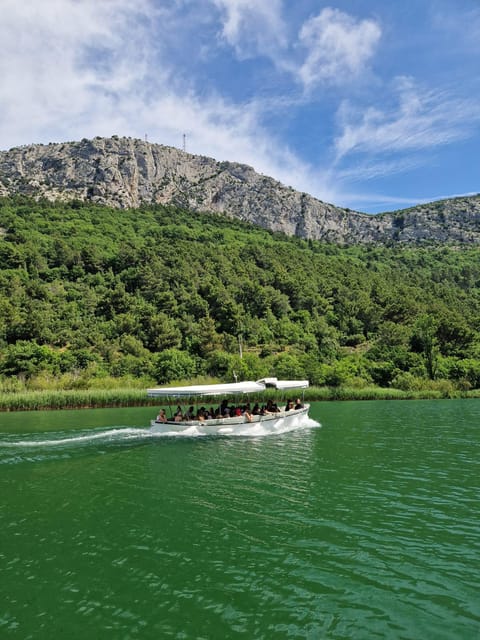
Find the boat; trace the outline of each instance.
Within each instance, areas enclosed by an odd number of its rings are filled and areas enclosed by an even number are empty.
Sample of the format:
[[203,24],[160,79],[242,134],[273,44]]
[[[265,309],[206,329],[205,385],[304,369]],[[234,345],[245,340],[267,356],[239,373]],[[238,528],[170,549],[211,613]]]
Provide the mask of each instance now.
[[[275,378],[265,378],[260,380],[206,385],[198,385],[175,387],[159,387],[147,389],[147,396],[162,399],[169,409],[170,416],[163,408],[157,418],[151,421],[151,431],[155,433],[193,435],[250,435],[281,432],[315,423],[308,418],[309,405],[304,402],[304,391],[309,385],[308,380],[279,380]],[[278,408],[271,398],[265,402],[265,392],[272,389],[280,392],[283,397],[289,392],[296,392],[296,401],[283,401]],[[191,405],[190,410],[202,403],[211,405],[215,396],[217,407],[212,418],[211,411],[204,412],[204,406],[194,414],[182,411],[181,404]],[[222,402],[218,406],[218,397],[223,397]],[[176,416],[173,412],[173,406],[177,406]],[[303,398],[298,398],[300,391]],[[257,404],[258,412],[254,410]]]

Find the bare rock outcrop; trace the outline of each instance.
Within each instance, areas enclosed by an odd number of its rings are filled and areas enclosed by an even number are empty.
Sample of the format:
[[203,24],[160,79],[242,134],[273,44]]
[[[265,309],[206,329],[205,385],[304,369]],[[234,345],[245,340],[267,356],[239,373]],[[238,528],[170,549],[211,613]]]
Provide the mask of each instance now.
[[134,139],[114,137],[46,145],[31,145],[0,152],[0,195],[22,194],[60,200],[86,200],[120,208],[136,208],[145,203],[172,203],[196,211],[212,211],[291,235],[337,243],[435,242],[480,243],[480,196],[441,201],[401,211],[373,216],[336,207],[288,187],[269,177],[257,173],[250,166],[229,162],[218,162],[211,158],[189,154],[178,149]]

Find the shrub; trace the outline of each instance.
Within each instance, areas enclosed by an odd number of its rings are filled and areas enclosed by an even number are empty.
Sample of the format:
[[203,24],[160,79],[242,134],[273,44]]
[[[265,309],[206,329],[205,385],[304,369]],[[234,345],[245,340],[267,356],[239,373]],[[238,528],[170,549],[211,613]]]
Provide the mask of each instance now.
[[154,368],[154,376],[159,384],[167,383],[176,380],[193,378],[197,372],[197,364],[195,358],[188,353],[177,349],[168,349],[158,354]]

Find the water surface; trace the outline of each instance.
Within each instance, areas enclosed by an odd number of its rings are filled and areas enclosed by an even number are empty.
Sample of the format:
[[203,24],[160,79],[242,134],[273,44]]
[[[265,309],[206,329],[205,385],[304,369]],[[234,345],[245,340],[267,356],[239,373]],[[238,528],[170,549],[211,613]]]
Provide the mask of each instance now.
[[480,637],[480,436],[480,402],[475,400],[316,403],[311,413],[322,425],[277,436],[172,438],[149,435],[147,428],[153,408],[0,414],[0,637],[39,640],[57,638],[147,639],[298,638],[467,639]]

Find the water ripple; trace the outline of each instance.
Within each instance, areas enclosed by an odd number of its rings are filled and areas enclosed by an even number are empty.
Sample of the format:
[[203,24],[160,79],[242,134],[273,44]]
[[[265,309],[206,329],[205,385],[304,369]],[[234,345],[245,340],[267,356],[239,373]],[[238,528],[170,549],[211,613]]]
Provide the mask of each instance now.
[[[480,627],[480,536],[477,505],[480,497],[478,404],[336,404],[321,405],[323,428],[293,432],[269,438],[150,438],[147,431],[130,425],[84,430],[1,436],[0,564],[2,568],[0,634],[2,638],[94,637],[135,639],[290,638],[348,638],[474,640]],[[468,420],[458,419],[464,406]]]

